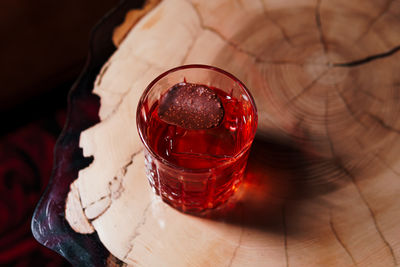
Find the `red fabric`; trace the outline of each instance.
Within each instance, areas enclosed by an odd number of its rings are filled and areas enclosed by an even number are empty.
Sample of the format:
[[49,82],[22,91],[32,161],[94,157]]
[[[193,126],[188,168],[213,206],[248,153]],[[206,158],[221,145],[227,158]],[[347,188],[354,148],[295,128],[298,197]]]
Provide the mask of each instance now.
[[[65,114],[63,111],[57,113],[54,117],[34,122],[20,128],[0,138],[0,255],[0,266],[68,266],[67,262],[57,254],[39,244],[32,236],[30,228],[30,223],[33,212],[36,205],[47,184],[51,174],[53,159],[53,151],[55,142],[65,118]],[[54,125],[50,128],[48,125]]]

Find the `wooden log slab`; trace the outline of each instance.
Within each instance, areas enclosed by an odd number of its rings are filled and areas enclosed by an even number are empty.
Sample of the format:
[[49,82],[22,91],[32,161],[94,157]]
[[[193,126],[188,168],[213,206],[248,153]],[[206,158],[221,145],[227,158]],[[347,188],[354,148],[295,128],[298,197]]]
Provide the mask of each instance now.
[[[66,217],[75,231],[85,233],[96,231],[105,247],[117,258],[131,266],[397,266],[400,262],[400,104],[400,0],[345,1],[341,0],[218,0],[212,1],[190,0],[163,0],[135,24],[127,34],[119,32],[116,38],[119,47],[99,73],[93,91],[101,98],[100,122],[81,134],[80,144],[85,156],[95,158],[90,166],[80,171],[67,200]],[[159,74],[173,67],[190,63],[215,65],[232,73],[246,84],[255,98],[259,116],[259,128],[251,153],[244,183],[234,197],[225,206],[202,217],[183,214],[160,201],[152,192],[145,176],[143,151],[136,127],[136,107],[144,88]]]

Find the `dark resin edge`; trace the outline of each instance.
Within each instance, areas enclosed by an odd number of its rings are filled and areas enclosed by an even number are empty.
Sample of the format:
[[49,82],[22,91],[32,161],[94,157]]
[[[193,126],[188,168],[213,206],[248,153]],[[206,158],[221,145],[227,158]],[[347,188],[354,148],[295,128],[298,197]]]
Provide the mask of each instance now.
[[64,216],[65,201],[71,184],[77,177],[79,171],[89,165],[92,159],[83,157],[82,151],[79,147],[79,140],[81,132],[99,122],[98,112],[100,105],[99,98],[92,93],[94,82],[101,68],[116,49],[112,42],[112,36],[114,28],[122,23],[128,10],[142,7],[145,0],[123,0],[108,13],[102,19],[92,30],[87,61],[83,70],[69,92],[68,99],[67,120],[54,148],[54,157],[52,174],[49,182],[34,212],[31,224],[31,228],[33,235],[38,242],[63,256],[74,266],[107,266],[107,258],[111,255],[100,241],[97,234],[84,235],[77,233],[71,229]]

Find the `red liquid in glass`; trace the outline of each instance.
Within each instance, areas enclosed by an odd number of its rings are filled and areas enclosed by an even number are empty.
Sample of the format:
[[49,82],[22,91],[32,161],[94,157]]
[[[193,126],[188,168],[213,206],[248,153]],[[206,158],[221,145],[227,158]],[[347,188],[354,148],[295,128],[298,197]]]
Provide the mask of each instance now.
[[147,176],[153,188],[166,202],[183,211],[198,211],[214,207],[226,201],[236,189],[242,180],[251,141],[250,135],[252,135],[251,123],[253,111],[239,100],[221,90],[211,87],[221,99],[225,111],[223,119],[219,126],[210,129],[200,130],[188,130],[178,126],[169,124],[161,120],[158,115],[158,101],[149,109],[150,117],[147,129],[148,144],[155,153],[168,162],[170,166],[156,160],[147,152],[146,157]]

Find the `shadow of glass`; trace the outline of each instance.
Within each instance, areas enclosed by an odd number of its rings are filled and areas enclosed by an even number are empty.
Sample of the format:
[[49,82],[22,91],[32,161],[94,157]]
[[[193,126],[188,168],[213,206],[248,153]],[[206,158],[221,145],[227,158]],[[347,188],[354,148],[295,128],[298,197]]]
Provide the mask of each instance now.
[[291,218],[296,218],[296,209],[304,200],[313,198],[336,190],[344,181],[335,161],[330,158],[320,158],[310,154],[296,143],[282,137],[262,135],[258,135],[253,143],[243,184],[230,201],[221,207],[206,213],[202,217],[253,228],[274,233],[281,234],[284,221],[284,216],[290,214]]

